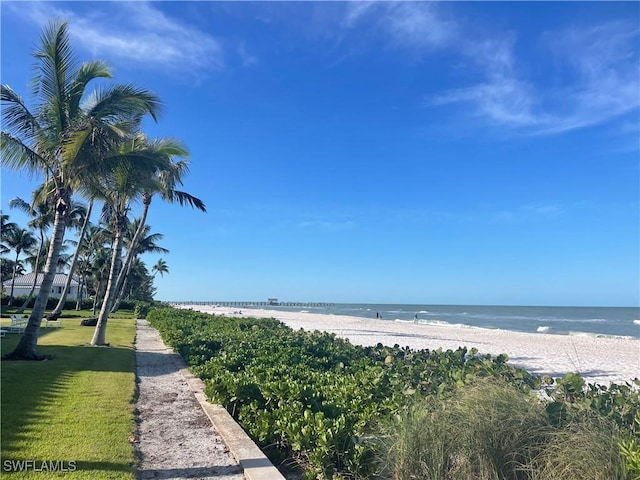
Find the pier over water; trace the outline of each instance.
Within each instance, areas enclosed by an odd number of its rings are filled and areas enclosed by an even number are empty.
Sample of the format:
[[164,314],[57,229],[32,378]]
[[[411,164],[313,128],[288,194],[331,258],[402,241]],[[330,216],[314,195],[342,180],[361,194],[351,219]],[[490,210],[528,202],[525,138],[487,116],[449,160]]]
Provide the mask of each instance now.
[[336,305],[334,303],[320,302],[280,302],[276,303],[268,301],[262,301],[258,302],[254,301],[170,301],[166,303],[173,305],[190,305],[213,306],[229,307],[248,308],[257,308],[274,306],[281,307],[309,308],[320,307],[332,307]]

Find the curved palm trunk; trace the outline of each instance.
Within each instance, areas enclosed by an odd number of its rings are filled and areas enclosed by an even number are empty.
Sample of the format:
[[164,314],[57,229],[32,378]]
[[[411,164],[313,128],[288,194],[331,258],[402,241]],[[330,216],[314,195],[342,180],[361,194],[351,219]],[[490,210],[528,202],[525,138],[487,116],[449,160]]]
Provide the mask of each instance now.
[[21,314],[23,313],[31,299],[34,293],[37,284],[38,272],[38,267],[40,259],[41,252],[44,244],[44,237],[42,231],[40,231],[40,244],[36,258],[34,272],[35,273],[33,282],[32,283],[30,291],[22,306],[18,309],[16,313]]
[[81,307],[83,299],[82,293],[84,286],[85,283],[84,279],[84,275],[81,275],[80,278],[78,293],[76,300],[76,304],[75,309],[77,311],[81,310]]
[[8,303],[8,307],[13,305],[13,298],[15,279],[17,272],[18,263],[19,257],[19,250],[16,251],[16,256],[14,265],[12,278],[10,291],[10,295]]
[[93,199],[91,199],[88,205],[86,214],[79,236],[77,245],[72,260],[67,278],[59,301],[52,313],[54,315],[58,315],[61,313],[66,300],[79,255],[81,249],[84,236],[88,226],[93,204]]
[[124,223],[123,218],[119,217],[115,223],[115,236],[113,246],[112,258],[109,276],[106,291],[94,333],[93,337],[91,341],[91,345],[109,345],[106,342],[106,329],[108,317],[115,297],[116,289],[117,275],[120,268],[121,262],[122,242],[124,230]]
[[92,308],[92,315],[95,316],[98,303],[99,299],[103,296],[101,292],[103,287],[102,284],[102,277],[100,277],[97,285]]
[[112,313],[116,312],[119,308],[120,304],[125,297],[125,293],[129,279],[129,275],[132,267],[133,262],[132,260],[126,268],[124,265],[122,270],[126,270],[124,278],[123,283],[114,302],[113,306],[111,310]]
[[116,291],[118,295],[112,307],[112,312],[114,312],[118,309],[124,295],[125,285],[125,278],[129,275],[134,256],[134,253],[143,231],[146,224],[146,220],[152,196],[148,194],[143,194],[143,210],[138,227],[131,241],[130,247],[127,252],[122,268],[118,276],[116,286]]
[[56,203],[55,216],[52,235],[52,241],[49,250],[40,289],[38,294],[26,328],[15,349],[4,357],[4,359],[41,360],[47,357],[37,354],[37,341],[41,323],[56,273],[59,256],[63,243],[70,202],[70,191],[66,190],[58,193],[58,199]]

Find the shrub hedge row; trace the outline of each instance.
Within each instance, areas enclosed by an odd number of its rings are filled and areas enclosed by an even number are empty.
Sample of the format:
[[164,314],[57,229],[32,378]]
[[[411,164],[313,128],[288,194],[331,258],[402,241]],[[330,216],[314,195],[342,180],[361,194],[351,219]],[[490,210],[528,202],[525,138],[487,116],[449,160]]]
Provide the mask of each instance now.
[[382,420],[400,412],[416,397],[431,396],[446,398],[458,389],[484,376],[499,379],[526,391],[540,382],[524,370],[508,365],[506,355],[493,357],[462,348],[444,351],[416,350],[394,346],[359,347],[328,333],[295,331],[274,319],[244,319],[219,317],[191,311],[164,308],[150,310],[147,318],[161,333],[165,341],[183,356],[195,374],[205,381],[207,395],[214,401],[223,405],[276,463],[293,460],[304,468],[309,478],[333,478],[337,475],[362,478],[372,477],[379,469],[377,459],[378,443],[372,434]]

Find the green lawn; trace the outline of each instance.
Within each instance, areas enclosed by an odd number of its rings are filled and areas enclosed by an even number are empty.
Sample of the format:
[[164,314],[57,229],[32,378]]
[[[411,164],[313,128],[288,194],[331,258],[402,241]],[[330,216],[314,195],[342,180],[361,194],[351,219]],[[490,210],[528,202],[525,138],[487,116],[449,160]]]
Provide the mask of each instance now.
[[[62,328],[42,328],[39,341],[39,352],[54,355],[54,359],[42,362],[1,362],[0,378],[1,382],[1,477],[20,479],[25,478],[135,479],[134,450],[128,439],[134,430],[135,361],[133,344],[135,333],[135,324],[130,313],[127,318],[109,318],[106,340],[112,344],[109,348],[88,346],[95,328],[80,326],[80,318],[90,317],[90,312],[64,312]],[[51,465],[76,471],[54,473],[47,471],[36,471],[31,465],[28,472],[7,472],[18,467],[18,460],[35,460],[37,470]],[[8,334],[0,340],[1,354],[10,352],[18,341],[18,334]],[[10,321],[4,318],[0,324],[7,325]]]

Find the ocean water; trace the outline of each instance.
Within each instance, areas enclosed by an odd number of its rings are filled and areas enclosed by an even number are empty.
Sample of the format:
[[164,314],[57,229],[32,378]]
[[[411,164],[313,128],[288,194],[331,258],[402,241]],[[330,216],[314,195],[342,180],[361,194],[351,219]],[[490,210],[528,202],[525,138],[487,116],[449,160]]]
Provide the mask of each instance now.
[[417,314],[417,323],[447,325],[462,328],[484,328],[537,333],[544,335],[552,334],[624,337],[640,338],[640,308],[632,307],[551,307],[503,306],[411,305],[407,304],[336,304],[329,306],[262,306],[258,308],[286,311],[344,315],[375,319],[377,314],[385,321],[414,322]]

